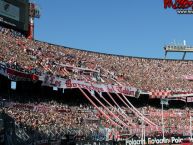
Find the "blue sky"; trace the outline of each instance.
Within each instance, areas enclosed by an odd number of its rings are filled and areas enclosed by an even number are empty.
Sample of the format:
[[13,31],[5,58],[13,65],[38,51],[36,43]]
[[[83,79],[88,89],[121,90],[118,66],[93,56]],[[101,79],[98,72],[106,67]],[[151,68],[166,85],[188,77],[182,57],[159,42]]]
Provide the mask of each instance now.
[[[174,9],[164,9],[163,0],[89,0],[59,0],[55,1],[47,0],[36,0],[41,9],[41,18],[35,21],[35,38],[39,40],[70,47],[106,53],[131,56],[148,57],[163,58],[164,56],[163,46],[173,41],[177,43],[182,43],[185,39],[188,45],[193,45],[193,31],[192,27],[193,23],[193,15],[178,15]],[[169,58],[181,58],[182,54],[173,53],[175,54],[168,54]],[[187,58],[193,58],[193,54],[189,54]]]

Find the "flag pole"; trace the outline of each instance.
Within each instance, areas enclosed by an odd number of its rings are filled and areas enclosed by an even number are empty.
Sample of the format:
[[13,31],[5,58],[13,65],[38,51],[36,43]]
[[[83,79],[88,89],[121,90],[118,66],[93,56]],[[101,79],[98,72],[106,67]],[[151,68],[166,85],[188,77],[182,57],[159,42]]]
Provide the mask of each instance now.
[[192,143],[192,119],[191,112],[189,112],[190,116],[190,137]]
[[163,103],[161,104],[162,106],[162,132],[163,142],[164,140],[164,123],[163,110]]

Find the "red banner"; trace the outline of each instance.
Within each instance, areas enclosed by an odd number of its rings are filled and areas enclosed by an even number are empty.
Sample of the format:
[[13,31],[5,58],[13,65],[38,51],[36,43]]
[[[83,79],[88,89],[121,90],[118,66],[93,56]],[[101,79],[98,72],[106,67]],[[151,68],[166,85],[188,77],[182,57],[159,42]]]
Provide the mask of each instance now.
[[7,71],[8,77],[13,80],[22,81],[28,81],[35,80],[39,80],[39,77],[37,75],[33,74],[28,74],[21,72],[13,70],[8,68]]

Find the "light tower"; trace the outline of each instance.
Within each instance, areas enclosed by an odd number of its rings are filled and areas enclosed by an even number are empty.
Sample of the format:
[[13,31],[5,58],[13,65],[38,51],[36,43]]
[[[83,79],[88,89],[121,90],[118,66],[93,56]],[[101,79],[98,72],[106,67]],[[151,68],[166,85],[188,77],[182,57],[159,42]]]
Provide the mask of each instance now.
[[171,44],[164,46],[165,56],[164,58],[166,59],[168,51],[169,52],[179,52],[183,53],[182,61],[183,60],[184,60],[187,52],[188,53],[192,53],[193,51],[193,46],[188,46],[187,47],[186,42],[184,39],[184,44],[182,45],[183,44],[179,45],[175,44]]
[[39,5],[37,5],[34,3],[30,2],[29,5],[29,26],[27,36],[28,39],[34,39],[34,18],[40,18],[40,10],[38,6]]

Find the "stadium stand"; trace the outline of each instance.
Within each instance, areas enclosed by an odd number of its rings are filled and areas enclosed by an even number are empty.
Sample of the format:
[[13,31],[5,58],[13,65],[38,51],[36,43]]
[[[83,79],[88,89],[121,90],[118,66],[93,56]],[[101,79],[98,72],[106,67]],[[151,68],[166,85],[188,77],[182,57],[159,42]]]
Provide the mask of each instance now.
[[[86,51],[55,45],[40,41],[27,39],[20,33],[16,31],[2,27],[0,27],[0,63],[1,81],[6,86],[0,85],[1,103],[5,97],[8,101],[1,108],[1,113],[9,116],[14,122],[14,128],[16,135],[15,140],[9,138],[10,142],[7,144],[51,144],[62,144],[62,140],[67,140],[71,134],[73,140],[80,141],[90,140],[95,141],[106,141],[110,140],[117,141],[121,141],[127,138],[135,137],[140,139],[141,135],[141,130],[144,121],[146,129],[146,136],[153,137],[162,137],[161,122],[162,116],[159,102],[160,98],[164,98],[174,94],[190,94],[193,92],[192,88],[193,82],[191,81],[193,73],[193,61],[168,60],[130,57],[112,55]],[[178,97],[175,101],[171,101],[169,105],[178,108],[168,108],[164,110],[165,136],[189,136],[190,118],[192,110],[191,104]],[[74,80],[99,85],[104,85],[127,86],[140,90],[140,94],[125,97],[124,93],[113,94],[113,92],[88,91],[88,89],[76,87],[78,89],[60,88],[58,92],[51,90],[51,87],[44,86],[46,76],[52,76],[67,80]],[[9,88],[10,80],[17,81],[18,89],[14,91]],[[6,134],[5,139],[11,136]],[[147,92],[148,94],[142,92]]]
[[[62,77],[77,79],[88,81],[101,81],[105,83],[114,83],[118,82],[141,89],[146,91],[157,90],[165,90],[191,92],[192,90],[191,86],[193,81],[189,81],[183,76],[188,76],[192,74],[192,69],[193,65],[192,61],[171,60],[155,59],[139,58],[122,56],[118,56],[98,53],[69,48],[50,44],[45,42],[35,41],[29,40],[23,37],[18,37],[19,34],[13,31],[5,30],[5,28],[1,28],[1,51],[2,55],[0,60],[5,63],[12,65],[24,71],[28,71],[42,73],[46,73]],[[83,71],[88,71],[87,74]]]

